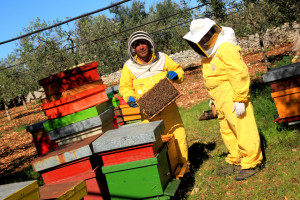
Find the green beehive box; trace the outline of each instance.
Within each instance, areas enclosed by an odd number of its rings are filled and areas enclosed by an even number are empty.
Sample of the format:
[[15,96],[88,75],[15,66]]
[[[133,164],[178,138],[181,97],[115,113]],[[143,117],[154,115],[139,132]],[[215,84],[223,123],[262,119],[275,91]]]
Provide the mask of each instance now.
[[114,93],[112,92],[111,92],[107,94],[108,98],[111,99],[114,97]]
[[118,97],[114,97],[113,99],[112,97],[112,103],[114,107],[116,107],[120,105],[120,100],[119,102]]
[[75,123],[97,116],[103,112],[107,109],[108,109],[108,102],[104,102],[100,104],[98,104],[98,105],[81,111],[68,115],[58,118],[51,120],[46,121],[48,122],[43,123],[44,129],[45,127],[46,132],[49,132],[55,129],[56,129]]
[[167,158],[167,148],[165,147],[161,152],[157,154],[155,158],[153,158],[136,161],[120,164],[102,167],[102,172],[105,174],[109,190],[110,195],[112,200],[121,199],[144,199],[158,196],[162,196],[167,185],[171,178],[171,175]]

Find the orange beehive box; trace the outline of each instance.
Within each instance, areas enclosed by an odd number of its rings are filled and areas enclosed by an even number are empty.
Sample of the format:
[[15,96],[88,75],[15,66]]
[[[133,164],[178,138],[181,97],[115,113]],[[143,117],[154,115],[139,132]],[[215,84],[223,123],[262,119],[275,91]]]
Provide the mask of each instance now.
[[45,112],[49,120],[68,115],[91,107],[109,100],[105,91],[107,85],[103,84],[101,85],[100,85],[90,89],[74,95],[63,98],[53,102],[47,103],[41,105],[42,108]]
[[49,103],[60,99],[63,98],[77,94],[84,91],[92,88],[103,84],[103,81],[101,80],[97,80],[99,81],[96,81],[79,86],[75,88],[70,89],[58,94],[55,94],[53,95],[42,99],[42,104]]
[[278,113],[280,118],[285,118],[300,115],[300,87],[296,87],[298,88],[293,88],[271,93],[271,95],[274,99]]

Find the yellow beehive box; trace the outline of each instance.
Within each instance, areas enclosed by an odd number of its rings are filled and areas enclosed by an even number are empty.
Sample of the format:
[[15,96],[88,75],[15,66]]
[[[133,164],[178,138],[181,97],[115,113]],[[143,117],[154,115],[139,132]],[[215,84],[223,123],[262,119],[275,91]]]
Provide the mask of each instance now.
[[29,181],[13,183],[10,184],[0,185],[0,199],[3,200],[39,200],[40,196],[38,185],[36,180],[32,180],[34,181]]
[[60,200],[78,200],[82,199],[87,195],[87,191],[85,179],[81,181],[74,181],[65,183],[61,183],[41,186],[40,189],[40,193],[41,195],[40,200],[47,200],[51,199]]

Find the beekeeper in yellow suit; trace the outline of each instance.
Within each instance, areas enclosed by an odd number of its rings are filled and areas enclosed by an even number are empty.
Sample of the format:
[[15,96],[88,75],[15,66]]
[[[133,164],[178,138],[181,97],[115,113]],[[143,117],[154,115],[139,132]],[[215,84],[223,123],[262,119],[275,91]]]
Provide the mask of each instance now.
[[213,101],[216,107],[221,134],[229,153],[225,160],[228,164],[223,169],[218,172],[219,175],[227,175],[237,173],[235,180],[243,180],[255,174],[259,169],[258,165],[260,164],[263,158],[260,143],[260,138],[257,127],[251,102],[249,96],[249,90],[250,80],[247,67],[242,58],[240,47],[237,44],[235,34],[232,28],[228,27],[221,27],[212,20],[207,18],[194,20],[191,22],[190,31],[183,37],[188,43],[202,58],[203,70],[202,68],[205,83],[211,98],[210,105]]
[[[176,63],[167,55],[161,52],[157,52],[152,38],[148,33],[141,31],[137,31],[131,35],[128,41],[128,52],[130,59],[124,64],[121,75],[119,87],[119,92],[130,106],[135,107],[137,106],[136,101],[144,94],[162,79],[167,77],[175,82],[180,83],[183,81],[183,76],[184,72],[180,65]],[[177,103],[173,102],[159,114],[150,121],[164,120],[165,130],[163,134],[174,134],[175,140],[179,148],[179,163],[188,163],[188,149],[186,135],[183,123],[176,104]],[[144,124],[150,122],[142,111],[142,120]]]

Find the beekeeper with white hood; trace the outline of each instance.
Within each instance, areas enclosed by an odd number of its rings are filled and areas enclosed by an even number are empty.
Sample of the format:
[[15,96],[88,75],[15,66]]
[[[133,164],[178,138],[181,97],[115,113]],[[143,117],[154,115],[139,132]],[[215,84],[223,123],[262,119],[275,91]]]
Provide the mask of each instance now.
[[[161,52],[157,52],[152,37],[147,33],[143,31],[137,31],[132,33],[128,41],[128,52],[130,59],[126,61],[123,67],[120,80],[119,89],[120,94],[122,95],[124,99],[131,107],[137,107],[136,101],[162,79],[167,77],[171,80],[180,83],[183,81],[184,70],[167,55]],[[189,165],[188,156],[188,148],[186,135],[183,123],[177,106],[175,102],[173,102],[160,113],[150,120],[146,116],[142,111],[142,123],[147,123],[151,121],[163,120],[165,126],[164,135],[168,135],[173,134],[175,139],[175,143],[178,153],[179,164],[185,164]],[[186,173],[190,170],[187,168]]]
[[218,116],[218,120],[220,125],[220,131],[225,144],[229,152],[225,160],[228,164],[223,169],[218,172],[219,175],[231,175],[237,173],[235,180],[243,180],[253,175],[259,171],[259,165],[263,158],[260,143],[260,138],[255,120],[252,104],[250,103],[249,90],[250,80],[247,67],[242,58],[240,47],[237,44],[235,34],[232,28],[220,26],[210,19],[205,18],[191,21],[190,31],[183,37],[194,50],[202,56],[203,74],[206,86],[211,97],[211,101],[215,104]]

